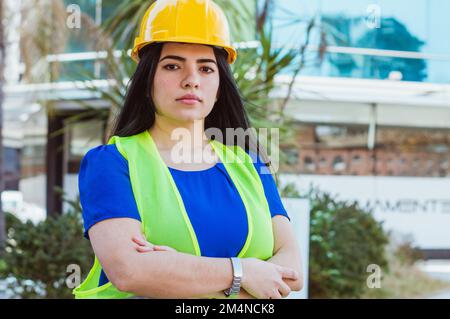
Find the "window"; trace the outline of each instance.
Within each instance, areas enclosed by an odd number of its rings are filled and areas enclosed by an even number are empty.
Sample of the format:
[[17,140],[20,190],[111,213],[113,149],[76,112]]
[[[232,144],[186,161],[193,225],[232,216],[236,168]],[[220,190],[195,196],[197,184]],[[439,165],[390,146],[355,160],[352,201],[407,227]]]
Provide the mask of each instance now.
[[84,121],[80,123],[71,124],[69,129],[68,140],[69,144],[68,151],[68,173],[77,173],[79,170],[79,166],[82,158],[90,149],[103,144],[103,121],[95,119],[92,120]]

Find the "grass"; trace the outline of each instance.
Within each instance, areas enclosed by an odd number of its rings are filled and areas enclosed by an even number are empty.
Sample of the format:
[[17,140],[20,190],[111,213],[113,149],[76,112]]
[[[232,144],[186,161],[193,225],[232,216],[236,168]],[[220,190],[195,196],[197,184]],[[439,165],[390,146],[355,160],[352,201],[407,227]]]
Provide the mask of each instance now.
[[365,292],[360,298],[393,299],[410,299],[423,298],[446,289],[450,289],[450,283],[432,278],[415,266],[410,264],[402,263],[395,259],[394,259],[389,262],[390,268],[389,272],[383,274],[381,285],[381,288],[375,289],[366,288]]

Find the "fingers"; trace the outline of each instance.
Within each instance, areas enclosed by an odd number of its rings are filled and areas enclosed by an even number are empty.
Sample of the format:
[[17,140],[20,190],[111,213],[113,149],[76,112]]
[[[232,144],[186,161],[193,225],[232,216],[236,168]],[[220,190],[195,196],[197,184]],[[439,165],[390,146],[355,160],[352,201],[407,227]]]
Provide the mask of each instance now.
[[290,268],[280,267],[279,266],[279,270],[282,276],[282,278],[296,280],[298,280],[299,274],[298,276],[298,272]]
[[144,246],[137,246],[135,247],[136,251],[137,251],[142,253],[154,251],[154,247]]
[[153,246],[154,250],[157,251],[166,251],[177,252],[176,250],[168,246]]
[[163,251],[169,251],[176,252],[176,250],[168,246],[158,245],[154,245],[147,241],[140,238],[136,236],[132,236],[132,241],[139,245],[135,247],[138,252]]
[[136,250],[139,252],[143,252],[158,251],[167,251],[176,252],[176,250],[170,247],[166,246],[136,246]]
[[135,246],[136,251],[142,253],[144,253],[154,251],[154,247],[151,243],[136,236],[133,236],[132,239],[133,242],[137,244],[137,246]]
[[282,299],[282,297],[279,291],[277,290],[275,290],[269,297],[269,299]]
[[282,297],[283,298],[284,298],[288,297],[291,291],[290,287],[284,282],[282,281],[278,290]]
[[132,239],[132,241],[136,243],[141,246],[152,246],[149,242],[144,239],[142,239],[136,236],[133,236]]

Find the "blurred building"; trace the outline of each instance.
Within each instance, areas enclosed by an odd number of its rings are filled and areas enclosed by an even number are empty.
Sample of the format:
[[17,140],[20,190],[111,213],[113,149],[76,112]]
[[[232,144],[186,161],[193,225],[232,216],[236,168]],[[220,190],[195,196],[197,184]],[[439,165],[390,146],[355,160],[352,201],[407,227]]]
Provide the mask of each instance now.
[[[446,190],[450,188],[450,46],[444,26],[450,24],[444,13],[450,11],[450,3],[432,0],[408,2],[400,0],[394,1],[292,1],[277,1],[275,8],[275,32],[279,46],[299,50],[305,39],[308,23],[312,20],[317,27],[311,32],[304,65],[294,86],[293,98],[285,108],[294,119],[299,132],[291,143],[283,146],[289,163],[281,168],[283,181],[294,183],[304,194],[311,186],[331,193],[342,199],[357,202],[372,212],[376,218],[383,221],[385,228],[413,238],[413,242],[425,251],[427,257],[450,257],[450,240],[446,232],[450,224],[450,195]],[[289,73],[280,77],[280,82],[289,83]],[[284,97],[281,90],[272,94],[275,99]]]
[[[276,38],[279,46],[298,49],[305,40],[306,29],[309,21],[314,18],[317,26],[311,34],[310,44],[311,50],[306,52],[311,63],[306,62],[295,85],[295,97],[287,108],[298,123],[300,130],[295,145],[285,148],[289,155],[289,165],[284,168],[288,172],[306,174],[444,177],[450,174],[449,156],[450,96],[450,43],[444,40],[446,36],[443,25],[448,24],[444,12],[450,8],[450,4],[432,0],[415,1],[413,7],[406,1],[302,1],[276,1],[274,17]],[[322,63],[317,63],[315,47],[319,49],[321,45],[326,45]]]
[[[450,197],[443,189],[450,188],[450,44],[448,38],[450,2],[437,0],[400,0],[274,0],[272,12],[275,45],[286,50],[299,50],[306,41],[308,22],[315,21],[304,57],[304,65],[294,83],[292,98],[286,106],[286,111],[294,120],[294,127],[299,132],[291,142],[281,145],[288,157],[288,164],[281,167],[280,173],[301,188],[311,181],[326,190],[354,200],[388,203],[397,207],[393,227],[405,232],[409,230],[418,234],[421,247],[435,253],[450,250],[450,239],[440,240],[439,236],[445,231],[438,227],[450,227],[449,213]],[[70,33],[65,54],[48,56],[42,63],[49,67],[58,62],[62,70],[56,79],[46,79],[34,84],[24,84],[19,32],[11,25],[9,54],[17,60],[11,61],[6,93],[4,134],[6,151],[8,189],[22,190],[25,200],[47,208],[48,215],[63,212],[61,197],[53,191],[60,186],[71,198],[77,195],[77,175],[81,159],[87,150],[102,143],[106,128],[103,120],[86,116],[82,122],[69,125],[72,116],[80,112],[80,103],[68,102],[74,98],[93,109],[107,109],[110,105],[97,94],[80,86],[75,80],[91,79],[78,71],[81,67],[95,73],[97,87],[108,88],[100,56],[94,51],[95,44],[86,41],[76,32]],[[65,6],[75,3],[96,23],[104,22],[122,2],[117,0],[62,1]],[[272,93],[273,101],[283,99],[296,66],[302,61],[300,56],[290,69],[276,78],[281,87]],[[412,210],[401,204],[405,197],[420,200],[413,209],[425,207],[435,200],[438,210],[417,211],[423,219],[413,219]],[[439,223],[434,239],[428,242],[426,230],[417,228],[424,220]],[[391,212],[379,211],[380,218],[392,220]],[[17,2],[8,1],[13,11]],[[243,40],[253,40],[248,34]],[[365,194],[356,196],[358,189]],[[381,191],[389,190],[389,197]]]
[[[450,135],[449,124],[449,116],[450,86],[439,84],[400,82],[389,82],[378,80],[364,80],[303,77],[299,78],[300,98],[289,103],[287,109],[297,121],[299,131],[293,144],[284,148],[288,155],[288,166],[283,167],[284,172],[306,174],[349,175],[446,177],[450,175],[449,158]],[[316,95],[320,87],[320,97]]]

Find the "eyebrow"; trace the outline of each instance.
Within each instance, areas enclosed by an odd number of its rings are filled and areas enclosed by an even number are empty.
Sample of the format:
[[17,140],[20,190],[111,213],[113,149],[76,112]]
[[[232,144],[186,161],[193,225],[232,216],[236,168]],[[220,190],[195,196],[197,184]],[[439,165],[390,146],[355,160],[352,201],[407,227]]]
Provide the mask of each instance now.
[[[172,59],[177,60],[183,62],[187,61],[185,60],[187,59],[179,56],[173,55],[167,55],[158,62],[161,62],[166,59]],[[212,60],[214,59],[203,58],[201,59],[197,59],[196,62],[199,63],[206,63],[208,62],[213,63],[217,65],[216,61]]]

